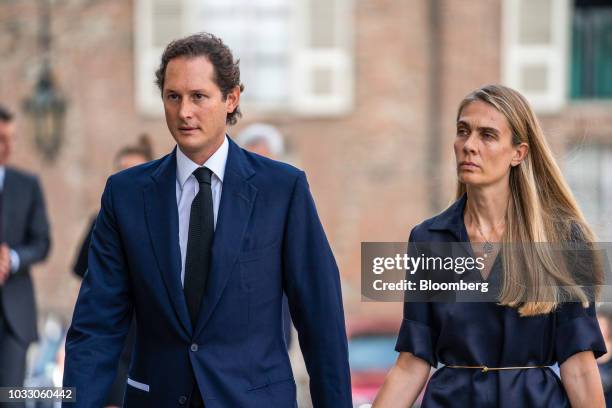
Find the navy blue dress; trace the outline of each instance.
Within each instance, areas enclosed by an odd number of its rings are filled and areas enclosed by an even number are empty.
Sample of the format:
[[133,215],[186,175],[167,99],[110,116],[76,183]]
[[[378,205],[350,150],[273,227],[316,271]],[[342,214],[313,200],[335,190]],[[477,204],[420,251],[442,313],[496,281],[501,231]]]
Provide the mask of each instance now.
[[[435,367],[439,364],[496,367],[541,366],[560,365],[573,354],[591,349],[596,357],[606,353],[606,349],[596,317],[594,306],[584,308],[581,303],[564,303],[554,312],[547,315],[520,317],[516,309],[498,305],[494,302],[420,303],[405,302],[404,315],[396,346],[396,351],[412,353]],[[570,407],[570,402],[559,378],[549,367],[483,372],[479,369],[442,367],[436,371],[428,383],[422,403],[422,408],[453,407],[499,407],[504,408],[527,407]],[[466,199],[465,195],[447,210],[415,227],[411,233],[410,242],[469,242],[463,218]],[[501,265],[496,261],[487,280],[492,281],[499,279]]]

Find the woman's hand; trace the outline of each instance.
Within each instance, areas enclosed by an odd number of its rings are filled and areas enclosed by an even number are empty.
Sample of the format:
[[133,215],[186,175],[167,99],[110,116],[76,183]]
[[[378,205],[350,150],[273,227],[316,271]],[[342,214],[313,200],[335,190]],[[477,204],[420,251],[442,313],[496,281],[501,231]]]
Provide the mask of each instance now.
[[407,352],[400,352],[396,362],[387,375],[386,379],[373,404],[373,408],[411,407],[419,395],[429,376],[431,366],[426,361]]
[[601,380],[598,367],[592,351],[583,351],[575,354],[568,358],[560,367],[561,380],[567,393],[572,407],[577,408],[587,407],[590,408],[605,408],[605,402]]

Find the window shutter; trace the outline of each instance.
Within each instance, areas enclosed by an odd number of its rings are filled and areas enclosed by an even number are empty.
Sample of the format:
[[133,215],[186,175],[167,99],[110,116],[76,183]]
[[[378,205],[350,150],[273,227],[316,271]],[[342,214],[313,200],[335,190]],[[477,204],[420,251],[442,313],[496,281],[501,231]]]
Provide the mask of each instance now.
[[294,34],[297,41],[292,67],[292,104],[298,113],[318,115],[334,115],[348,112],[353,107],[353,65],[350,51],[352,26],[352,13],[351,0],[303,0],[296,3],[296,15],[300,17]]
[[570,21],[570,0],[503,0],[503,46],[502,77],[505,84],[523,93],[537,111],[546,112],[555,112],[563,107],[567,99],[567,58]]

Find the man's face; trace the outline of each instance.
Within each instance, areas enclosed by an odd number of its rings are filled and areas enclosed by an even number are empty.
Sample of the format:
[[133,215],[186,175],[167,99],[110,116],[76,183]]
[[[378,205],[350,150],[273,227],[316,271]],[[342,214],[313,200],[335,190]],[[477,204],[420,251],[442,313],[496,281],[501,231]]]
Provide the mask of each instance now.
[[15,122],[8,122],[0,120],[0,165],[4,165],[7,163],[13,148],[13,142],[15,126]]
[[203,164],[216,150],[222,144],[226,131],[226,122],[227,114],[233,112],[238,105],[240,93],[238,86],[224,98],[220,89],[214,81],[214,66],[204,56],[191,58],[181,57],[170,60],[166,68],[164,86],[162,94],[167,124],[170,131],[180,148],[190,159],[199,164]]
[[147,162],[147,159],[143,155],[134,153],[135,154],[127,154],[123,155],[118,159],[116,168],[117,167],[118,171],[124,170],[133,167]]
[[268,158],[275,159],[274,155],[272,153],[268,144],[263,140],[257,140],[253,142],[246,145],[245,148],[249,151],[260,155]]

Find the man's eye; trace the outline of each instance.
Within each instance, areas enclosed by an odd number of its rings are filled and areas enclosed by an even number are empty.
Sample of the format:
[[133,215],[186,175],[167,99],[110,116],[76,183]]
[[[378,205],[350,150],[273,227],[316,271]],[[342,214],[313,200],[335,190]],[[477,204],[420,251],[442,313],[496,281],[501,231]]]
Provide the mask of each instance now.
[[174,94],[168,94],[167,97],[168,100],[172,100],[173,101],[178,99],[178,95]]
[[204,99],[205,97],[205,95],[201,93],[198,93],[194,94],[194,99],[199,100]]
[[466,129],[461,128],[457,130],[457,136],[466,136],[468,133]]

